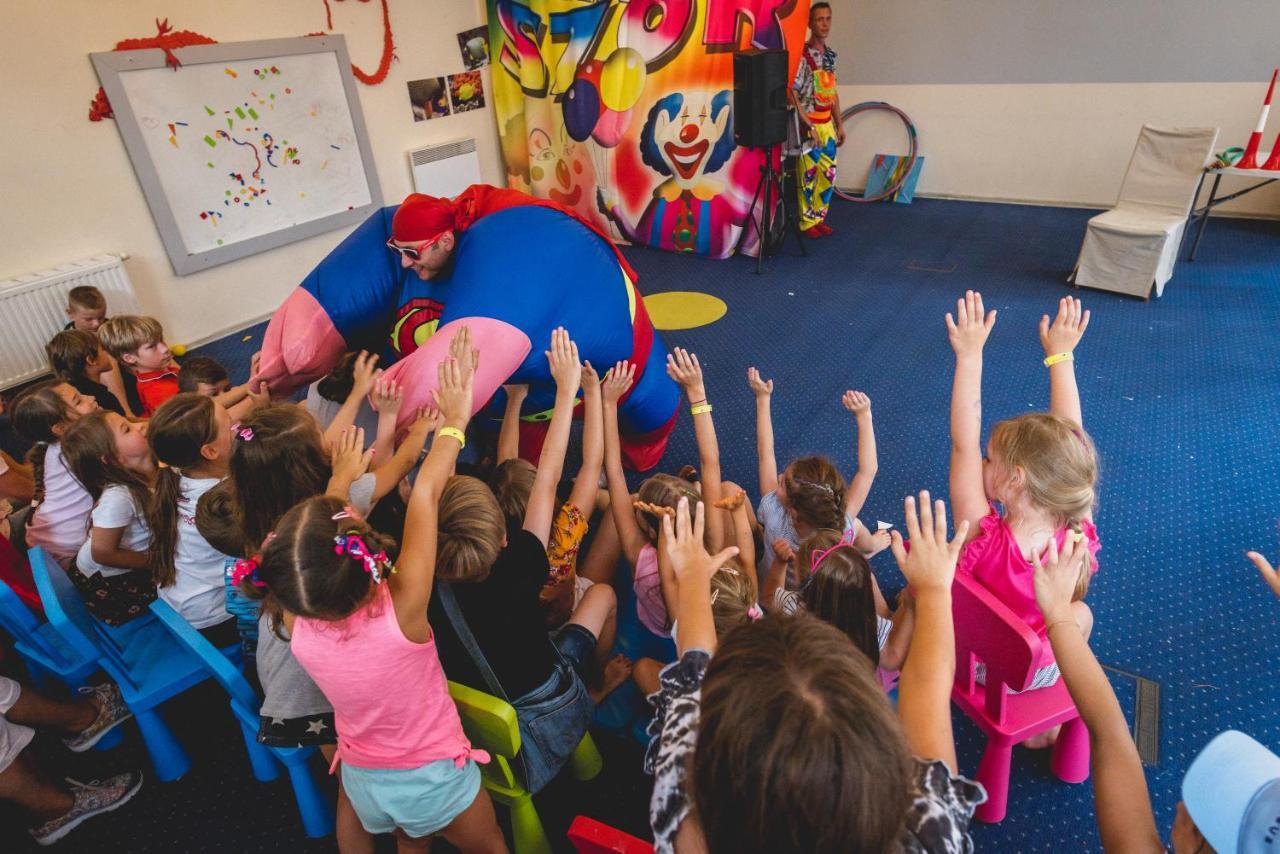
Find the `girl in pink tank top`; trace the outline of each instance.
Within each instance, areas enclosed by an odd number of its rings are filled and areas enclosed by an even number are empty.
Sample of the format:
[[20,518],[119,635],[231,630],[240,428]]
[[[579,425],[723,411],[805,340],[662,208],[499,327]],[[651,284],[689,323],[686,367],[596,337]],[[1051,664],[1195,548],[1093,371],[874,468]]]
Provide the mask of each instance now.
[[[343,762],[342,785],[362,825],[371,833],[395,832],[403,840],[419,840],[438,833],[463,851],[506,851],[489,797],[482,787],[476,762],[488,762],[488,755],[470,746],[451,698],[426,616],[435,572],[438,500],[462,446],[472,407],[472,378],[476,358],[466,326],[456,334],[448,357],[438,366],[438,411],[419,415],[435,420],[435,439],[420,471],[408,507],[403,545],[394,567],[387,553],[393,541],[372,530],[340,497],[320,496],[299,503],[282,518],[250,580],[265,586],[271,605],[281,608],[294,656],[333,705],[338,741],[335,763]],[[335,457],[335,478],[368,466],[369,456],[346,434]]]
[[[1074,369],[1074,351],[1090,321],[1078,299],[1062,298],[1052,323],[1047,314],[1040,320],[1039,333],[1050,381],[1050,413],[1028,413],[995,424],[984,455],[981,444],[981,386],[983,347],[996,319],[996,311],[985,312],[980,294],[971,291],[958,301],[956,315],[947,314],[948,335],[956,357],[951,410],[951,439],[950,494],[956,522],[969,521],[968,539],[956,570],[969,573],[1027,623],[1044,641],[1039,673],[1032,687],[1046,687],[1058,679],[1042,616],[1034,600],[1033,559],[1044,555],[1051,539],[1060,545],[1068,537],[1087,544],[1088,559],[1082,562],[1072,615],[1086,639],[1093,625],[1092,613],[1082,600],[1097,569],[1096,553],[1101,548],[1092,519],[1098,470],[1095,448],[1084,428]],[[996,502],[1004,506],[1003,516],[996,510]]]

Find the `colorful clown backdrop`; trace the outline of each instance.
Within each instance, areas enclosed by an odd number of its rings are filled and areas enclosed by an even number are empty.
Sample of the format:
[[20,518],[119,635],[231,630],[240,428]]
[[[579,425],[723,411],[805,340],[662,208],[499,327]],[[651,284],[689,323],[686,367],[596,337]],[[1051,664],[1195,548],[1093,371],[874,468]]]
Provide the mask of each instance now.
[[[723,259],[736,249],[760,175],[763,152],[736,146],[733,139],[733,53],[741,48],[784,48],[789,51],[788,82],[793,78],[805,37],[810,0],[487,0],[493,75],[493,100],[510,186],[569,205],[620,240]],[[755,255],[759,236],[752,227],[742,250]]]

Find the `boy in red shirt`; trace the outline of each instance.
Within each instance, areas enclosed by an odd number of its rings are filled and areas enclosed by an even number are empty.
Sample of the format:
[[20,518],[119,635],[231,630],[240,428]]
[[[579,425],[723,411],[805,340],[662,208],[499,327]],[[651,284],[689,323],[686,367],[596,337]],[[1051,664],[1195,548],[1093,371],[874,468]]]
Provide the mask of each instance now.
[[106,319],[98,329],[99,340],[117,362],[128,369],[136,377],[139,399],[143,407],[143,417],[149,417],[164,402],[179,392],[178,376],[179,368],[173,361],[169,349],[163,339],[163,329],[158,321],[150,317],[130,315],[122,315]]

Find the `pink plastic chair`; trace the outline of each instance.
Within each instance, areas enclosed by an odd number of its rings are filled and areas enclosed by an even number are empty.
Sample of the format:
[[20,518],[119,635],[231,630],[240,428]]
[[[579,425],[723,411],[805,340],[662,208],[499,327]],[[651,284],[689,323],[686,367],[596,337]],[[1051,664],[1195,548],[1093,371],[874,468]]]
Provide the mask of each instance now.
[[[1006,816],[1012,746],[1059,725],[1063,726],[1054,746],[1051,767],[1054,775],[1066,782],[1078,783],[1088,779],[1090,758],[1089,735],[1063,680],[1050,687],[1017,695],[1009,691],[1022,691],[1032,682],[1043,643],[1034,631],[974,579],[960,573],[952,586],[957,668],[952,701],[986,733],[988,741],[975,776],[988,792],[988,800],[976,809],[975,818],[988,823],[1000,822]],[[986,686],[976,683],[973,667],[979,660],[986,665]]]

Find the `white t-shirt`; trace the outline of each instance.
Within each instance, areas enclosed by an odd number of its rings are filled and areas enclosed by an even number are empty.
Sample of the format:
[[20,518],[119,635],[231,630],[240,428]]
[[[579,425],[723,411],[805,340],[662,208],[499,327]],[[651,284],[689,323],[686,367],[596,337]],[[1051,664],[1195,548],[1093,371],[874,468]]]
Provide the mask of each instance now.
[[177,540],[175,554],[175,584],[158,589],[158,595],[178,612],[195,628],[202,629],[221,623],[232,617],[226,610],[223,576],[226,556],[212,547],[199,533],[195,524],[197,502],[202,495],[221,481],[217,478],[194,479],[183,476],[180,483],[181,496],[178,502]]
[[[150,544],[151,534],[147,525],[144,511],[137,507],[128,488],[122,485],[111,485],[106,487],[91,514],[92,527],[107,529],[124,529],[119,545],[122,550],[146,552]],[[80,549],[76,561],[76,567],[86,578],[98,573],[106,577],[126,574],[132,570],[100,564],[92,558],[92,533]]]
[[[332,422],[343,404],[323,398],[317,390],[318,383],[313,383],[308,389],[305,406],[309,413],[316,419],[322,431],[326,430]],[[379,417],[367,400],[362,401],[354,420],[354,426],[365,429],[365,448],[372,446],[376,438]]]
[[64,569],[68,568],[88,536],[89,516],[93,506],[92,498],[67,467],[59,443],[50,443],[44,460],[43,475],[44,498],[34,512],[27,526],[27,547],[43,547]]

